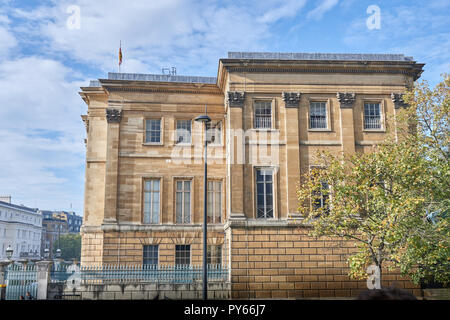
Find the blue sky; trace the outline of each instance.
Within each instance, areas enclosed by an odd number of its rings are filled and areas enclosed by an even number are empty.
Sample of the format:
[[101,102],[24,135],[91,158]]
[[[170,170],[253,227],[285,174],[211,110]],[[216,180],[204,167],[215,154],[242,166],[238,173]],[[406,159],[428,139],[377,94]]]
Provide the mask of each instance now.
[[[89,80],[106,77],[108,72],[117,71],[118,41],[122,40],[123,60],[121,72],[144,73],[161,73],[162,68],[176,66],[178,74],[187,75],[216,76],[218,59],[226,56],[228,51],[319,52],[344,53],[403,53],[426,65],[422,78],[434,85],[439,81],[441,73],[450,71],[450,0],[413,1],[313,0],[182,1],[178,0],[151,1],[147,0],[64,0],[28,1],[0,0],[0,194],[11,195],[14,203],[44,209],[73,210],[82,215],[83,202],[85,147],[83,142],[85,131],[80,115],[86,113],[86,106],[78,95],[79,87],[87,85]],[[374,11],[366,12],[371,4],[380,8],[380,28],[369,28],[367,21]],[[79,9],[79,20],[76,13],[72,8]]]

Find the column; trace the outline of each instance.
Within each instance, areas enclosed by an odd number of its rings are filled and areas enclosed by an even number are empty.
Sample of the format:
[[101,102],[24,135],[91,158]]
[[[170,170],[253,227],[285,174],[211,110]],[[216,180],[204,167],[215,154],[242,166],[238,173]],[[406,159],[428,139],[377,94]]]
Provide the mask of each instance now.
[[105,198],[104,219],[104,223],[117,223],[117,206],[118,184],[118,165],[119,143],[120,122],[122,117],[122,110],[108,108],[106,109],[107,131],[107,142],[106,159],[105,182]]
[[[282,97],[285,104],[285,126],[286,148],[286,157],[285,168],[287,207],[287,216],[281,218],[296,219],[301,218],[297,211],[298,204],[296,187],[300,180],[300,156],[299,133],[299,104],[301,96],[301,93],[297,92],[283,92]],[[281,201],[285,201],[282,198]]]
[[245,93],[243,92],[229,91],[231,92],[227,92],[228,112],[228,120],[227,133],[228,139],[227,148],[228,152],[227,156],[228,190],[228,218],[234,220],[239,220],[246,219],[244,212],[244,175],[245,153],[245,146],[243,124],[243,110],[245,98]]
[[355,99],[355,93],[343,93],[337,92],[337,98],[340,104],[340,113],[341,135],[341,139],[342,151],[347,154],[348,153],[355,153],[355,144],[354,121],[354,117],[353,110]]

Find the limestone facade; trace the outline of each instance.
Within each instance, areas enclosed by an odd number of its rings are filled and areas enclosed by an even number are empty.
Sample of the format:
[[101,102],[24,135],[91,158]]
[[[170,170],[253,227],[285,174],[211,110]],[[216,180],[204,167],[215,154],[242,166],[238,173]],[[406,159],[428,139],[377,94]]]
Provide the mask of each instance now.
[[[403,107],[401,95],[421,74],[423,65],[401,55],[328,55],[245,53],[229,53],[228,58],[220,59],[217,78],[124,74],[109,74],[108,79],[93,80],[89,87],[82,87],[81,95],[88,106],[87,114],[82,116],[87,132],[86,153],[85,205],[82,232],[82,264],[145,264],[145,247],[152,246],[157,249],[157,263],[172,265],[181,261],[196,265],[202,264],[203,178],[203,139],[206,129],[194,118],[207,112],[212,121],[214,141],[208,144],[208,179],[210,183],[208,202],[211,209],[211,219],[208,223],[208,245],[218,248],[214,261],[230,268],[231,296],[253,298],[343,296],[355,295],[358,289],[365,288],[365,282],[349,280],[344,257],[354,250],[353,244],[337,239],[312,239],[307,235],[308,229],[297,212],[296,189],[302,175],[315,165],[315,153],[323,148],[335,153],[366,152],[369,147],[382,141],[387,131],[396,129],[392,120],[399,108]],[[414,291],[412,284],[391,273],[384,278]],[[189,251],[177,256],[176,250],[188,247]]]

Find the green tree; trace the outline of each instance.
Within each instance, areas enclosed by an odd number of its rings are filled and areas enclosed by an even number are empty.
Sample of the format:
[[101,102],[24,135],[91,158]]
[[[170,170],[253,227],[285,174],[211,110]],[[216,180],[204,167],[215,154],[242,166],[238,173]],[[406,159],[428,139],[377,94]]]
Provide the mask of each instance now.
[[[374,262],[378,267],[399,268],[404,275],[408,275],[416,284],[428,277],[447,285],[450,277],[449,254],[449,241],[450,237],[448,212],[449,198],[448,134],[449,78],[447,77],[432,91],[426,82],[419,83],[405,95],[405,101],[409,107],[401,109],[395,120],[397,127],[382,144],[372,147],[371,152],[365,153],[334,155],[324,152],[319,153],[317,161],[320,166],[304,176],[298,190],[299,210],[312,226],[311,234],[315,236],[332,236],[354,240],[359,250],[348,258],[351,277],[361,279],[367,277],[366,267]],[[436,217],[433,224],[429,218],[430,212]]]
[[63,234],[65,235],[61,235],[60,240],[61,258],[67,261],[74,259],[75,259],[80,262],[81,252],[81,236],[78,234]]

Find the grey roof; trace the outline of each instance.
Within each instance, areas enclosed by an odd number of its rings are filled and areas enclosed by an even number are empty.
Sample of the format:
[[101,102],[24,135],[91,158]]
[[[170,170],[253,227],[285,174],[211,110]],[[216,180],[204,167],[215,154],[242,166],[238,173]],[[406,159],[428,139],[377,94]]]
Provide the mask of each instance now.
[[228,52],[228,59],[260,59],[283,60],[329,60],[352,61],[413,61],[413,57],[407,57],[402,54],[360,54],[338,53],[291,53],[269,52]]
[[0,205],[3,206],[9,206],[9,207],[23,210],[32,212],[34,213],[38,211],[38,209],[36,208],[32,208],[21,205],[17,205],[2,201],[0,201]]

